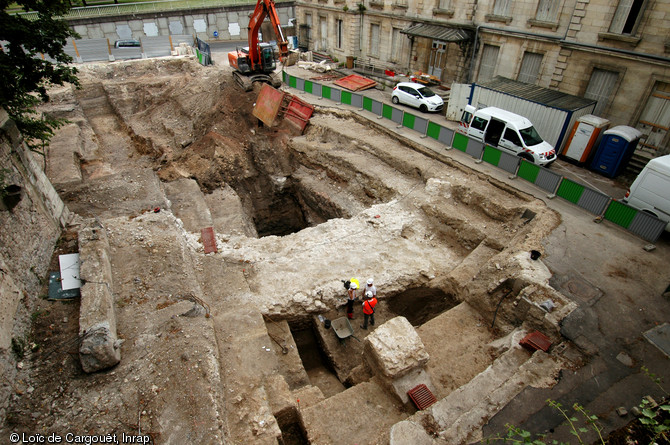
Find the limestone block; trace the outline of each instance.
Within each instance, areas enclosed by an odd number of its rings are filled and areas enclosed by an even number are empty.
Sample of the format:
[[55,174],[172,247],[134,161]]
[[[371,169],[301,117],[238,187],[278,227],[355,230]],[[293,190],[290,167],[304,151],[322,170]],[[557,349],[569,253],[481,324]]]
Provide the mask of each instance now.
[[89,373],[108,368],[117,364],[120,360],[120,343],[117,336],[113,294],[112,289],[112,275],[109,257],[109,245],[105,229],[93,220],[89,220],[79,232],[80,276],[82,282],[79,327],[79,334],[81,339],[80,350],[80,360],[84,371]]
[[417,423],[410,420],[404,420],[404,421],[397,423],[391,428],[390,435],[389,445],[399,445],[410,444],[419,445],[430,445],[435,443],[434,439],[430,436],[422,426]]
[[11,340],[15,317],[21,297],[21,291],[14,281],[12,277],[7,270],[4,262],[0,257],[0,351],[8,351],[11,345]]
[[417,332],[405,317],[396,317],[381,325],[376,330],[366,337],[364,346],[368,362],[374,373],[380,373],[384,376],[391,379],[399,378],[413,370],[424,366],[428,360],[429,356]]

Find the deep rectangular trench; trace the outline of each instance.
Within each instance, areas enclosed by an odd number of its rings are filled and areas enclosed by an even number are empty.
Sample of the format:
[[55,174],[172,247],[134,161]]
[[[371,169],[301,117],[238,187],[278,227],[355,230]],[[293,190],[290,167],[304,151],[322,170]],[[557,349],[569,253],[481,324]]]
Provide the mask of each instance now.
[[322,346],[319,342],[316,334],[311,326],[303,327],[291,328],[291,333],[293,337],[305,370],[309,378],[310,382],[313,386],[319,387],[326,398],[330,397],[346,389],[345,385],[340,382]]
[[272,178],[262,174],[254,178],[249,179],[236,187],[236,191],[247,204],[246,207],[256,228],[259,237],[272,236],[285,236],[322,223],[334,218],[342,216],[331,203],[319,203],[316,197],[307,197],[299,182],[291,177],[279,178]]

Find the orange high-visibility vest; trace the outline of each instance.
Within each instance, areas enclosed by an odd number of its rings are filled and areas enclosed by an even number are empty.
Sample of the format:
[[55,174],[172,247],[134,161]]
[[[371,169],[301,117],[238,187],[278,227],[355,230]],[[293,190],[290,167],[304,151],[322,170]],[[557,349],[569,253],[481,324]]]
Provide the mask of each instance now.
[[372,299],[366,301],[363,305],[363,313],[369,315],[374,313],[374,307],[375,307],[377,303],[377,299],[376,298],[372,298]]

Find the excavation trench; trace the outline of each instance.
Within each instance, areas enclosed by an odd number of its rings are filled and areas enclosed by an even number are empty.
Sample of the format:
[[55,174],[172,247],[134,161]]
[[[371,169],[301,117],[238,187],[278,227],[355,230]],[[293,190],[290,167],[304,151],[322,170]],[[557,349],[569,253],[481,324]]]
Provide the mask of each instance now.
[[424,287],[413,287],[404,291],[393,294],[380,300],[375,311],[375,325],[363,330],[360,325],[363,317],[360,309],[349,323],[354,331],[352,335],[342,339],[332,324],[332,320],[347,317],[341,310],[330,311],[329,313],[292,323],[290,333],[298,351],[302,366],[306,372],[310,384],[319,387],[326,399],[370,378],[365,369],[363,350],[363,338],[376,327],[398,316],[403,316],[416,328],[451,309],[459,303],[456,298],[439,289]]

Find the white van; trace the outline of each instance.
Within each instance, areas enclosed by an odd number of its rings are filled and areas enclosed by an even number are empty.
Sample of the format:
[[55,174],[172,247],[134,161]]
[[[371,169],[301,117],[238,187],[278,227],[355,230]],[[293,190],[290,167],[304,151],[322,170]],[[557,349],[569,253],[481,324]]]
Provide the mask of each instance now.
[[553,146],[542,140],[530,121],[526,118],[511,112],[494,107],[487,107],[479,110],[468,104],[464,110],[460,125],[467,136],[516,155],[536,164],[547,167],[556,159],[556,153]]
[[622,201],[637,209],[651,214],[668,223],[665,230],[670,232],[670,155],[666,155],[650,160],[640,173],[631,186]]

